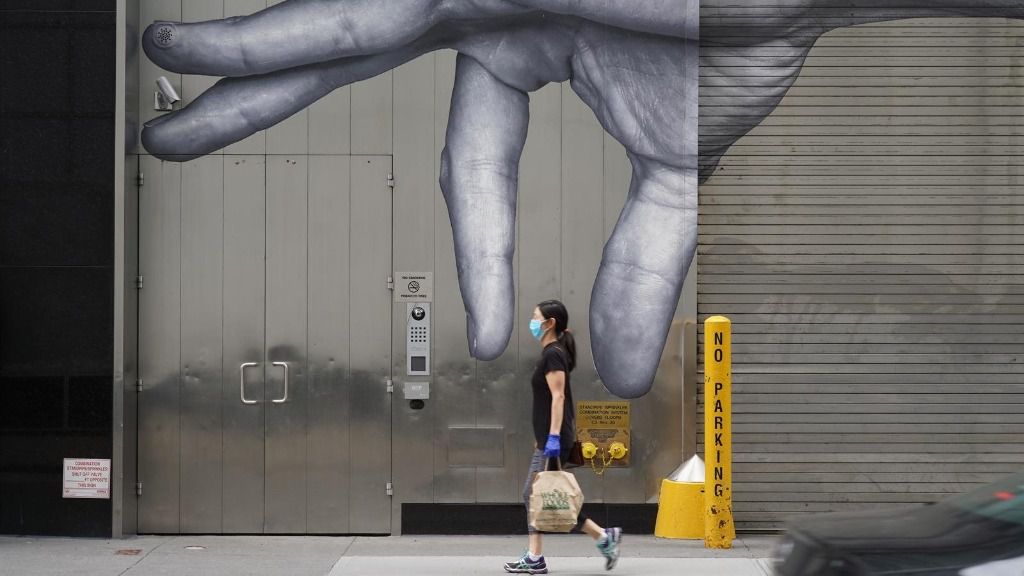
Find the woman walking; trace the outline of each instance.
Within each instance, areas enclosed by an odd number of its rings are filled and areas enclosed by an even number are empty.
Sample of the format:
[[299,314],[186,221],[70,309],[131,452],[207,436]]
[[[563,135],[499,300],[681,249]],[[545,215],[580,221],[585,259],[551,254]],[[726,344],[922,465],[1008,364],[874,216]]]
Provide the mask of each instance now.
[[[532,419],[535,447],[524,488],[524,499],[528,511],[531,487],[535,474],[544,470],[549,459],[557,458],[564,464],[575,441],[574,407],[569,375],[575,366],[576,354],[574,338],[568,327],[568,314],[564,305],[556,300],[548,300],[536,305],[530,324],[531,334],[542,346],[542,354],[532,377],[533,404]],[[606,559],[606,569],[611,570],[615,566],[619,556],[618,547],[622,534],[621,528],[604,529],[581,513],[576,526],[595,540],[598,549]],[[544,574],[548,573],[545,559],[542,553],[542,537],[532,526],[528,526],[529,548],[520,559],[505,563],[504,570],[511,573]]]

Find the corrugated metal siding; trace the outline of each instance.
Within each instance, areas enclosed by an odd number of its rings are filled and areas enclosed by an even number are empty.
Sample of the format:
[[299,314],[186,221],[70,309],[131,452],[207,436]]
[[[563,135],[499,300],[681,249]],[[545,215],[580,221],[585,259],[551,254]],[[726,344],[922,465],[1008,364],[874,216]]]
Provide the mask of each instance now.
[[[1024,191],[1024,24],[1007,19],[903,20],[835,30],[819,39],[780,106],[729,150],[710,179],[701,186],[698,309],[701,319],[723,313],[734,321],[734,510],[739,529],[772,529],[791,515],[933,501],[1020,468],[1024,460]],[[745,86],[772,84],[764,69],[736,69],[734,76],[702,72],[701,112],[704,165],[712,164],[714,133],[731,123],[716,113]],[[722,56],[728,49],[704,45],[707,57]]]

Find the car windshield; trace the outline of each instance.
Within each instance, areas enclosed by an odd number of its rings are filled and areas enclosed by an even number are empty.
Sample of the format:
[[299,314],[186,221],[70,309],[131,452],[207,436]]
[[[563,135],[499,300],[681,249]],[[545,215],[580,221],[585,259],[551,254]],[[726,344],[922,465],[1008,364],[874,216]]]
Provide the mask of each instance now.
[[982,487],[944,501],[943,504],[949,505],[987,517],[1024,526],[1024,470],[1017,473],[995,483],[986,485]]

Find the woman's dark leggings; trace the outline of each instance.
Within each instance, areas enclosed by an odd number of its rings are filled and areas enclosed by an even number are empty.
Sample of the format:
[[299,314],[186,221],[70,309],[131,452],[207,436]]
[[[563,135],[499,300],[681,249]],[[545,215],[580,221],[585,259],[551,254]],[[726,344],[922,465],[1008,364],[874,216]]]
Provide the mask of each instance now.
[[[531,462],[524,486],[523,497],[527,512],[529,515],[529,503],[532,484],[535,474],[539,472],[544,471],[548,460],[544,455],[542,450],[536,449],[532,455]],[[578,516],[576,528],[580,529],[587,519],[582,510]],[[528,523],[528,533],[533,534],[538,532]]]

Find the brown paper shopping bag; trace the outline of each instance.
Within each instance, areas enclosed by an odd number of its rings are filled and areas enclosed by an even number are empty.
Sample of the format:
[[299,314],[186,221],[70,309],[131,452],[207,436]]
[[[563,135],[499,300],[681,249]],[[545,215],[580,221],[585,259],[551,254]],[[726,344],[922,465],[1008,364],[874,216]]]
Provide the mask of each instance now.
[[560,470],[547,470],[536,474],[532,484],[529,511],[529,523],[535,529],[541,532],[569,532],[576,524],[584,499],[583,494],[573,474]]

